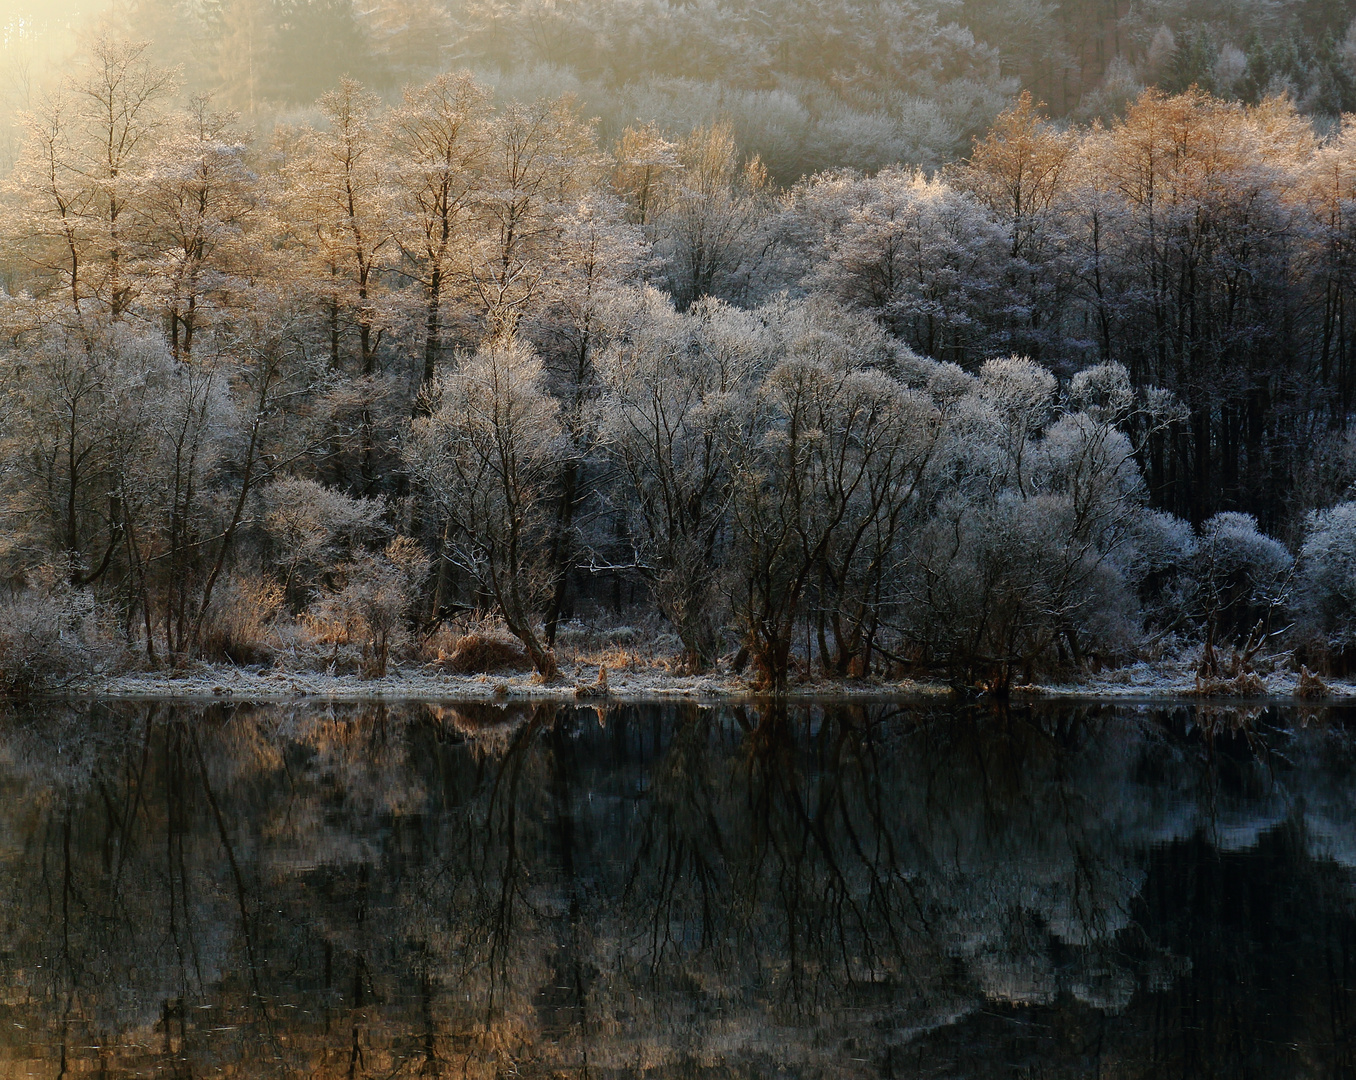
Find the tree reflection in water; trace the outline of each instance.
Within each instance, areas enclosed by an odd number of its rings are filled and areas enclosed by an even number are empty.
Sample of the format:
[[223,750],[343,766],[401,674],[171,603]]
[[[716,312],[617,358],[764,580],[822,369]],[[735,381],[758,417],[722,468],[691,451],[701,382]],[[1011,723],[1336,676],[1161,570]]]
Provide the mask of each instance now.
[[782,1068],[801,1076],[1352,1076],[1355,1021],[1356,746],[1342,716],[1097,706],[1011,709],[882,705],[745,707],[187,706],[143,703],[54,706],[0,720],[0,1076],[547,1076],[762,1076]]

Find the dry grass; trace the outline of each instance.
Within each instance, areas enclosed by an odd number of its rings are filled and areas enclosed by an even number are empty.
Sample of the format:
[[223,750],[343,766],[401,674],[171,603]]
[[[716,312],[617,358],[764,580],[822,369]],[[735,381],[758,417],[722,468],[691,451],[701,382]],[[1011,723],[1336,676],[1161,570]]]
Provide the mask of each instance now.
[[208,661],[223,661],[239,666],[270,663],[275,657],[274,637],[275,621],[282,607],[284,596],[283,586],[272,577],[242,576],[227,580],[213,601],[200,643],[202,658]]
[[579,657],[577,661],[591,666],[596,665],[613,672],[636,671],[643,671],[655,669],[670,670],[670,664],[665,658],[643,654],[636,650],[624,648],[614,648],[603,650],[590,655]]
[[1307,666],[1301,665],[1299,679],[1295,691],[1295,696],[1302,699],[1315,700],[1327,698],[1331,692],[1329,686],[1316,674],[1310,671]]
[[560,626],[556,641],[556,653],[561,664],[589,667],[605,666],[612,672],[644,672],[658,670],[677,673],[681,667],[681,644],[671,629],[652,615],[625,622],[615,621],[605,613],[594,612],[588,619],[576,618]]
[[1214,678],[1198,676],[1194,688],[1185,692],[1186,696],[1199,697],[1264,697],[1268,692],[1267,686],[1260,676],[1251,670],[1245,670],[1235,676]]
[[503,637],[473,631],[459,636],[449,650],[440,649],[433,663],[444,670],[457,674],[475,674],[522,670],[532,666],[524,648],[516,641]]

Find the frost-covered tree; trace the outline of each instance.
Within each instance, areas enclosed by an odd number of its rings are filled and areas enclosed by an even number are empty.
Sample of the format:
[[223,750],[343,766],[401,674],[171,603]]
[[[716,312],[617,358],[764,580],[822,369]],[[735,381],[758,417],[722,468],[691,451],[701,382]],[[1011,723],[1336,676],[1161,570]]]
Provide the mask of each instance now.
[[656,248],[663,258],[670,291],[681,309],[707,296],[730,300],[745,300],[761,254],[758,227],[767,211],[767,176],[757,158],[742,162],[729,124],[719,123],[694,130],[677,148],[678,167],[669,172],[661,211],[655,219]]
[[606,314],[612,340],[596,362],[602,389],[595,414],[604,448],[620,473],[620,482],[608,494],[623,525],[621,539],[609,545],[612,561],[635,570],[649,585],[661,612],[674,625],[685,648],[685,662],[692,670],[707,667],[720,652],[727,609],[723,571],[729,545],[728,520],[740,445],[746,440],[755,390],[769,362],[758,318],[711,299],[679,313],[671,300],[651,288],[617,298]]
[[[844,674],[857,662],[869,667],[881,591],[937,433],[933,404],[872,363],[882,357],[875,341],[824,311],[778,305],[760,312],[776,337],[775,362],[762,381],[752,405],[752,430],[739,449],[733,503],[733,599],[747,646],[766,684],[776,689],[786,684],[794,635],[808,595],[817,592],[816,623],[822,664]],[[832,661],[826,639],[826,623],[834,634]]]
[[1306,224],[1314,241],[1314,256],[1310,268],[1313,291],[1321,300],[1319,307],[1317,373],[1322,385],[1332,387],[1337,415],[1349,415],[1356,406],[1356,342],[1346,314],[1356,288],[1356,127],[1346,118],[1332,138],[1318,146],[1302,172],[1302,204]]
[[347,77],[317,102],[327,126],[301,132],[294,156],[284,165],[280,223],[297,261],[292,272],[325,315],[330,365],[338,373],[351,350],[346,341],[356,337],[356,389],[352,401],[359,455],[359,488],[369,496],[376,490],[378,450],[374,419],[390,389],[381,379],[381,343],[392,328],[396,313],[386,272],[395,258],[397,222],[389,166],[375,116],[380,99]]
[[1068,204],[1076,177],[1078,140],[1076,133],[1058,130],[1041,117],[1030,93],[1024,92],[1013,107],[1000,114],[983,140],[977,141],[968,160],[953,172],[955,181],[984,207],[990,220],[1003,229],[1007,242],[1007,285],[1010,299],[993,317],[1008,316],[1007,344],[1021,348],[1048,346],[1062,331],[1056,320],[1068,288],[1067,237],[1070,221]]
[[1314,132],[1279,99],[1249,110],[1194,89],[1176,97],[1147,90],[1112,127],[1090,134],[1081,146],[1083,168],[1103,194],[1095,229],[1078,237],[1079,256],[1098,296],[1099,316],[1108,320],[1118,356],[1139,385],[1160,385],[1175,392],[1191,413],[1175,434],[1190,451],[1168,463],[1165,448],[1150,448],[1150,485],[1164,493],[1167,507],[1199,524],[1215,510],[1227,508],[1219,493],[1256,490],[1264,483],[1266,450],[1280,434],[1246,418],[1258,397],[1282,393],[1292,372],[1270,359],[1287,353],[1286,329],[1296,282],[1292,244],[1297,213],[1295,165],[1312,153]]
[[943,413],[943,440],[936,455],[930,497],[935,507],[911,542],[903,579],[903,635],[920,654],[1001,685],[1058,660],[1080,664],[1088,654],[1121,655],[1134,645],[1142,629],[1137,598],[1139,584],[1154,564],[1145,542],[1149,524],[1135,446],[1124,430],[1137,418],[1150,429],[1174,417],[1172,401],[1137,394],[1120,365],[1104,365],[1079,374],[1062,402],[1051,374],[1025,358],[1011,358],[986,363],[977,378],[920,366]]
[[338,369],[344,350],[341,337],[345,319],[356,329],[358,373],[366,378],[376,373],[378,350],[390,316],[383,301],[381,273],[393,256],[395,223],[388,161],[381,146],[375,113],[380,100],[354,80],[345,78],[336,89],[326,94],[316,103],[327,125],[323,129],[302,131],[294,157],[284,166],[283,225],[295,240],[298,253],[309,259],[317,294],[329,308],[331,363]]
[[174,88],[173,75],[150,62],[149,44],[102,36],[96,38],[78,69],[26,117],[24,146],[11,182],[19,197],[10,229],[43,279],[40,284],[60,290],[76,312],[93,306],[121,319],[136,298],[137,282],[127,264],[138,255],[143,234],[137,190]]
[[[221,498],[221,470],[230,464],[244,418],[230,390],[231,366],[223,361],[182,364],[160,349],[154,366],[144,370],[140,424],[136,428],[119,423],[119,433],[125,438],[136,433],[139,437],[128,449],[120,480],[129,586],[136,588],[138,603],[128,605],[129,612],[139,605],[144,622],[148,655],[154,662],[158,638],[166,658],[175,663],[187,657],[197,645],[199,618],[211,591],[207,584],[216,550],[213,538],[221,538],[231,523],[231,503]],[[119,405],[126,410],[136,399],[124,399]]]
[[95,321],[72,328],[54,326],[3,352],[3,470],[10,553],[20,561],[10,572],[46,557],[65,559],[74,579],[85,585],[105,575],[122,542],[125,519],[119,491],[134,456],[142,452],[148,387],[163,370],[163,353],[156,344],[120,325]]
[[798,226],[810,246],[803,278],[807,286],[875,316],[895,335],[923,354],[972,365],[990,345],[988,323],[1003,300],[1001,285],[1008,254],[1002,232],[974,198],[941,180],[907,170],[889,169],[869,179],[840,173],[814,177],[797,191],[795,213],[805,219]]
[[558,484],[559,498],[551,545],[555,584],[546,617],[546,641],[552,646],[565,602],[570,570],[580,552],[574,525],[577,512],[588,498],[586,466],[597,436],[591,407],[599,392],[595,358],[611,333],[605,317],[614,296],[637,280],[648,263],[648,248],[639,227],[624,220],[622,207],[617,199],[602,194],[584,198],[558,216],[553,265],[542,285],[539,303],[522,331],[538,340],[545,361],[547,385],[560,405],[563,429],[571,444],[571,452],[563,456]]
[[442,555],[463,571],[502,616],[508,629],[522,642],[537,672],[546,678],[556,674],[556,658],[540,637],[540,624],[553,582],[549,566],[550,516],[559,461],[565,448],[557,404],[545,387],[541,361],[524,341],[512,335],[490,340],[474,353],[461,355],[455,369],[444,372],[432,386],[426,415],[415,420],[404,448],[406,464],[421,483],[447,525]]
[[423,293],[423,367],[420,384],[425,385],[432,381],[443,353],[445,306],[452,296],[467,289],[472,239],[469,222],[471,202],[484,170],[490,116],[489,91],[469,76],[444,74],[419,87],[406,89],[403,104],[387,121],[398,229],[395,236],[406,261],[400,270],[416,279]]
[[474,196],[476,226],[470,272],[479,301],[493,332],[513,331],[547,274],[554,250],[556,216],[574,205],[595,180],[600,164],[591,127],[578,118],[572,100],[562,98],[509,103],[496,113],[489,127],[483,179]]
[[1356,503],[1345,502],[1331,508],[1310,513],[1299,558],[1299,572],[1295,606],[1302,621],[1301,631],[1321,649],[1346,654],[1356,645]]
[[630,219],[642,226],[652,225],[667,207],[667,198],[672,186],[672,172],[680,167],[677,146],[652,123],[643,127],[629,127],[624,130],[613,151],[612,187],[626,202]]
[[194,98],[186,109],[169,117],[150,162],[139,177],[138,197],[145,220],[146,240],[135,270],[145,282],[139,301],[162,317],[173,358],[191,363],[195,342],[237,303],[262,260],[251,225],[262,201],[256,177],[246,163],[247,143],[232,117],[215,112],[207,98]]

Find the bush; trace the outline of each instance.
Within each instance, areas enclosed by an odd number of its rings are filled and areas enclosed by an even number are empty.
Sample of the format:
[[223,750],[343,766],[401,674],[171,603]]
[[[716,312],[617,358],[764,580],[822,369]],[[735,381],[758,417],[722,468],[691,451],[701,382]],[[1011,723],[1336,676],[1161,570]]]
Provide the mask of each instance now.
[[1198,609],[1207,626],[1207,640],[1244,639],[1282,599],[1293,563],[1291,556],[1280,542],[1262,533],[1252,515],[1230,512],[1215,514],[1203,524],[1195,553],[1192,572]]
[[211,606],[201,639],[201,654],[205,660],[224,661],[236,665],[265,664],[273,660],[274,652],[268,641],[274,619],[282,608],[285,588],[270,577],[241,577],[231,579],[218,589]]
[[996,499],[953,499],[943,502],[914,542],[904,615],[909,636],[919,644],[924,662],[941,662],[955,674],[994,679],[1005,686],[1012,677],[1028,681],[1041,671],[1059,671],[1093,657],[1103,658],[1128,653],[1136,637],[1133,583],[1106,548],[1076,536],[1070,499],[1062,495],[1040,495],[1024,499],[1006,491]]
[[1347,655],[1356,650],[1356,502],[1347,502],[1323,511],[1312,511],[1307,518],[1305,536],[1301,550],[1297,598],[1297,636],[1302,643],[1322,653]]
[[30,589],[0,605],[0,696],[25,697],[50,692],[93,669],[98,659],[98,652],[90,643],[97,639],[92,598],[86,593],[63,587]]
[[437,663],[446,670],[456,674],[491,673],[508,670],[522,670],[532,667],[526,651],[518,642],[503,637],[493,636],[473,631],[463,635],[457,640],[450,653],[440,655]]
[[1138,583],[1139,606],[1146,625],[1164,636],[1187,627],[1196,615],[1196,586],[1194,572],[1198,541],[1189,523],[1170,514],[1156,511],[1147,511],[1136,518],[1127,556],[1131,577]]
[[323,592],[311,611],[311,626],[316,638],[336,645],[358,641],[362,650],[362,674],[369,678],[384,678],[392,653],[399,655],[414,642],[409,626],[418,588],[428,573],[431,561],[415,540],[399,536],[381,553],[366,553],[357,559],[338,568],[339,585]]

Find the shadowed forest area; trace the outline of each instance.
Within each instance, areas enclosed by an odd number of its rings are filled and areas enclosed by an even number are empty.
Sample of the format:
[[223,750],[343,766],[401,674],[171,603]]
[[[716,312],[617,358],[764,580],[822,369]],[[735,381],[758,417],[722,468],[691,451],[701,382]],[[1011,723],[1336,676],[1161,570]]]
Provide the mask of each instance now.
[[288,4],[243,0],[215,5],[136,4],[87,23],[74,58],[40,80],[60,12],[9,25],[15,125],[0,215],[0,499],[0,683],[12,693],[52,687],[73,674],[219,663],[367,673],[418,663],[464,674],[515,666],[554,678],[561,658],[630,650],[671,670],[733,672],[774,691],[799,678],[930,676],[997,688],[1178,656],[1210,687],[1256,692],[1277,665],[1344,677],[1356,663],[1356,444],[1353,440],[1356,135],[1345,121],[1353,46],[1346,8],[858,4],[777,6],[622,4]]
[[765,1076],[782,1069],[806,1077],[1088,1077],[1341,1077],[1353,1067],[1352,744],[1342,713],[1278,711],[837,707],[577,709],[573,707],[184,707],[121,703],[8,711],[0,719],[0,903],[7,945],[0,957],[0,1071],[8,1075],[438,1076],[619,1077]]

